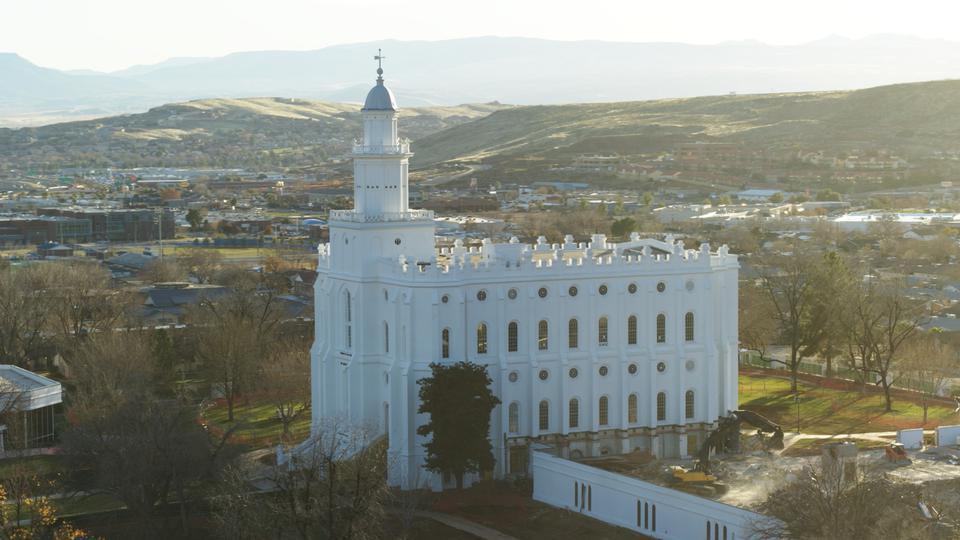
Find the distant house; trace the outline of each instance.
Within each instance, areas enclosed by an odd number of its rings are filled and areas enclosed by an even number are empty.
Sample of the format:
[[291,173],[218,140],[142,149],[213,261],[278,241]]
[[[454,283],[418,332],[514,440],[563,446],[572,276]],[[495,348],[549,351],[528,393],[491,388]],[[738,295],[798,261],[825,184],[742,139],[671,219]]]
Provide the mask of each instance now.
[[15,415],[9,425],[0,425],[0,452],[5,452],[9,447],[16,446],[20,448],[37,448],[51,445],[54,440],[54,410],[62,401],[62,389],[60,383],[17,366],[4,364],[0,366],[0,410]]
[[769,201],[770,198],[776,194],[781,194],[786,200],[787,194],[781,190],[773,189],[749,189],[736,193],[736,197],[740,200],[745,201],[759,201],[764,202]]
[[314,270],[308,270],[301,269],[289,271],[285,273],[289,283],[292,292],[297,296],[305,298],[313,298],[313,288],[317,278],[317,272]]
[[205,300],[214,301],[227,293],[228,289],[224,286],[205,284],[195,284],[184,282],[171,282],[169,283],[158,283],[141,291],[146,295],[143,306],[143,316],[145,320],[156,325],[181,324],[188,306],[196,305]]
[[36,249],[38,256],[42,258],[57,257],[72,257],[74,253],[74,249],[72,247],[56,243],[57,242],[46,242],[46,243],[38,245]]
[[115,273],[122,272],[137,273],[142,271],[151,263],[155,260],[155,257],[149,254],[143,254],[139,253],[127,252],[107,259],[105,264]]

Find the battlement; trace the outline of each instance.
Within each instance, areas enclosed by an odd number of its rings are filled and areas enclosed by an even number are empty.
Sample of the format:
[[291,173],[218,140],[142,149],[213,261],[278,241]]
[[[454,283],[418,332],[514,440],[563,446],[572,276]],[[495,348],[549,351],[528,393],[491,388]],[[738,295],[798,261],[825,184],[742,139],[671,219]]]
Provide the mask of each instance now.
[[[541,276],[545,274],[587,276],[598,271],[606,275],[629,275],[648,270],[652,272],[700,272],[714,268],[737,266],[737,255],[730,254],[726,244],[712,252],[708,243],[701,244],[699,249],[686,249],[682,241],[676,241],[669,235],[665,241],[650,239],[640,239],[638,233],[633,233],[629,241],[621,243],[608,243],[604,235],[594,235],[590,243],[575,243],[569,234],[563,244],[550,244],[541,236],[535,245],[522,244],[514,237],[507,243],[494,243],[486,238],[479,247],[465,247],[461,240],[457,240],[452,248],[441,248],[436,256],[426,260],[415,260],[402,256],[397,259],[381,259],[378,272],[381,276],[422,282],[441,281],[456,281],[482,275],[487,278],[505,275],[520,277],[527,274]],[[319,246],[319,270],[330,269],[329,244]]]
[[410,154],[410,143],[408,139],[404,139],[395,145],[364,145],[355,139],[352,148],[352,152],[353,156],[358,157],[377,155],[399,155]]
[[330,210],[329,217],[329,221],[376,223],[387,222],[428,221],[433,221],[434,217],[434,212],[429,210],[410,210],[403,212],[383,212],[371,214],[357,212],[354,210]]

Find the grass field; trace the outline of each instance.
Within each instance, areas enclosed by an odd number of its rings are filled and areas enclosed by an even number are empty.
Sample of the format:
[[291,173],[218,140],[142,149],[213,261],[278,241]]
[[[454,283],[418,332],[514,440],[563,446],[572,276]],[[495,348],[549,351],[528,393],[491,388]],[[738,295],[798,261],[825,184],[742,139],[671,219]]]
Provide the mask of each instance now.
[[[208,409],[205,414],[205,418],[211,430],[218,434],[223,433],[236,425],[240,426],[234,433],[232,441],[236,443],[247,445],[253,448],[266,448],[271,447],[279,443],[282,435],[282,424],[276,417],[276,410],[272,405],[254,401],[237,403],[234,408],[234,422],[229,422],[226,402],[218,401],[216,405]],[[290,425],[291,442],[298,442],[304,440],[309,435],[310,423],[310,411],[306,410]]]
[[[960,423],[960,415],[955,414],[952,407],[937,403],[930,404],[927,424],[922,423],[923,411],[920,405],[903,398],[894,398],[892,412],[884,412],[884,403],[882,394],[869,393],[864,394],[856,390],[840,390],[813,386],[800,381],[800,430],[805,433],[830,435],[884,431],[921,427],[930,428],[945,424]],[[787,379],[742,375],[739,380],[740,386],[740,408],[757,412],[784,426],[785,430],[795,430],[797,422],[797,407]]]

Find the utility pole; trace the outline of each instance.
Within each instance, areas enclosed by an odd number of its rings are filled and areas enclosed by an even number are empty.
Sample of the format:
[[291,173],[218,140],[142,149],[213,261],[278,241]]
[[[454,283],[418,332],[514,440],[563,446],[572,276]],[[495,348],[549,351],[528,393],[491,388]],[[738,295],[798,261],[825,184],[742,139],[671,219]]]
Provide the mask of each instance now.
[[161,207],[158,211],[158,233],[160,260],[163,261],[163,233],[162,228],[163,214],[163,210]]
[[796,431],[799,435],[800,431],[800,395],[798,391],[794,396],[796,406],[797,416],[797,427]]

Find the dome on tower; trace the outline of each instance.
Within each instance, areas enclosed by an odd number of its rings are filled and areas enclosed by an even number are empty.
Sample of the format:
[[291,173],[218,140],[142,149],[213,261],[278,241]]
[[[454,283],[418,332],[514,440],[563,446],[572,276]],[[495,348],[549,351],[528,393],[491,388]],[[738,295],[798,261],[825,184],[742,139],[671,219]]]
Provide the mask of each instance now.
[[367,96],[362,111],[397,111],[397,106],[396,101],[391,91],[384,85],[382,77],[378,77],[377,84],[369,92]]

